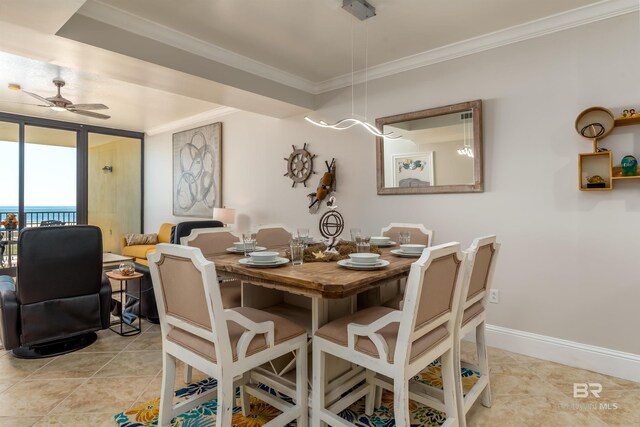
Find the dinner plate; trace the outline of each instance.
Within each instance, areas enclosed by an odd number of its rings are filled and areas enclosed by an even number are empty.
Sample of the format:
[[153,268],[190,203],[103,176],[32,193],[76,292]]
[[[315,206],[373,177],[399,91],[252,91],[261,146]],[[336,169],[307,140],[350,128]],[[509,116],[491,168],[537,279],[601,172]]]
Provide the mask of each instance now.
[[238,261],[241,265],[249,267],[262,268],[269,268],[281,266],[286,264],[290,262],[289,259],[285,258],[278,257],[275,261],[269,263],[259,262],[255,262],[249,258],[243,258]]
[[394,249],[389,252],[397,256],[404,257],[410,257],[417,258],[421,256],[423,252],[416,253],[412,253],[404,252],[403,250],[399,249]]
[[[226,249],[227,252],[232,253],[239,254],[243,254],[244,256],[244,250],[238,250],[234,247],[230,247]],[[253,252],[254,251],[258,252],[260,251],[264,251],[267,249],[266,247],[256,246],[255,250],[251,251]]]
[[376,243],[370,242],[371,245],[374,245],[380,247],[390,247],[396,245],[397,243],[393,241],[387,241],[389,242],[381,243]]
[[337,261],[337,264],[341,266],[349,269],[360,270],[375,270],[383,268],[389,265],[391,263],[386,260],[380,260],[373,264],[363,264],[353,263],[348,259],[347,259]]

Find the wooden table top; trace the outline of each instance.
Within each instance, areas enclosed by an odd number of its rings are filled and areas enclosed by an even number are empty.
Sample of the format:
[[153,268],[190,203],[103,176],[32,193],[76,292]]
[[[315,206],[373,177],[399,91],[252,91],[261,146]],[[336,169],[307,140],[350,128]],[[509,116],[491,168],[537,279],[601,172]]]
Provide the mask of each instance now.
[[122,274],[116,270],[111,270],[113,271],[107,271],[105,272],[106,276],[112,279],[117,280],[125,280],[138,279],[143,277],[143,274],[136,272],[132,274],[126,275]]
[[382,253],[381,258],[390,262],[389,266],[378,270],[366,271],[351,270],[338,266],[336,262],[310,262],[294,266],[290,264],[281,267],[271,268],[253,268],[240,265],[237,261],[245,256],[229,253],[205,255],[207,259],[213,261],[219,274],[223,273],[227,277],[235,278],[262,286],[281,290],[292,293],[331,299],[348,297],[378,286],[384,283],[407,276],[411,265],[418,258],[403,258],[390,254],[389,249],[381,249]]

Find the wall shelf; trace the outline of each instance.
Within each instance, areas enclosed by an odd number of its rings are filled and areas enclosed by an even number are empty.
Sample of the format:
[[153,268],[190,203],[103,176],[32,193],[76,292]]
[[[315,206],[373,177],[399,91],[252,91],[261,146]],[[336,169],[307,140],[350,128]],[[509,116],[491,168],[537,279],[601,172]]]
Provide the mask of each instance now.
[[[613,119],[613,115],[610,111],[603,107],[591,107],[581,112],[576,121],[576,130],[580,135],[593,140],[593,152],[589,153],[581,153],[578,155],[579,189],[582,191],[612,191],[614,181],[640,179],[640,173],[633,176],[623,176],[623,172],[620,166],[613,166],[612,151],[598,151],[598,144],[599,140],[605,137],[617,127],[621,126],[636,125],[640,125],[640,115],[636,115],[632,117]],[[604,180],[604,187],[594,187],[589,185],[586,179],[596,175],[601,176]],[[585,130],[593,132],[601,131],[596,137],[592,138]]]

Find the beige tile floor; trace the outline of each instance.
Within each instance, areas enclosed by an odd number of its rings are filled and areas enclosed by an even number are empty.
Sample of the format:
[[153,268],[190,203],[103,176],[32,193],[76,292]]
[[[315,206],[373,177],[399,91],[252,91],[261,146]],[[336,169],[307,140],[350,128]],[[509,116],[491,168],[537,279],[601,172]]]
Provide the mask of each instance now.
[[[98,341],[84,350],[55,358],[35,360],[20,360],[0,348],[0,426],[114,426],[113,415],[128,408],[159,396],[161,376],[161,344],[158,325],[143,323],[143,333],[135,337],[121,337],[108,330],[99,332]],[[468,415],[468,426],[510,427],[521,426],[640,426],[640,384],[624,380],[491,348],[490,352],[493,405],[489,410],[476,403]],[[573,399],[572,390],[573,382],[600,382],[603,386],[601,399]],[[471,345],[465,345],[463,353],[469,358],[474,357]],[[176,383],[176,389],[182,385],[182,365]],[[194,371],[194,381],[205,376]]]

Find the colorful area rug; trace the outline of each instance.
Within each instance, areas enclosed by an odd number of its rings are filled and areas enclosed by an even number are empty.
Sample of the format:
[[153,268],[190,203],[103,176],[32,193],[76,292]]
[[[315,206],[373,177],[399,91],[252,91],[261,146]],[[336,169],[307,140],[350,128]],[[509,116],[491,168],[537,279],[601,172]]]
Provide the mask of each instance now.
[[[382,398],[382,405],[376,409],[371,416],[364,415],[364,398],[340,413],[341,417],[358,426],[367,427],[390,427],[395,425],[393,410],[393,394],[384,390]],[[160,399],[157,398],[114,416],[116,423],[122,427],[142,427],[157,426]],[[252,397],[250,414],[243,416],[240,407],[234,407],[233,423],[234,427],[261,427],[281,413],[277,409]],[[172,427],[211,427],[215,426],[217,407],[217,401],[214,399],[176,417],[172,422]],[[440,426],[445,420],[444,414],[432,408],[410,401],[411,421],[411,427],[429,427]],[[179,402],[192,396],[201,394],[215,387],[217,383],[212,379],[206,379],[176,391]],[[435,362],[414,379],[434,387],[442,388],[441,368],[438,362]],[[465,393],[472,387],[481,375],[477,372],[462,368],[462,375],[463,388]]]

